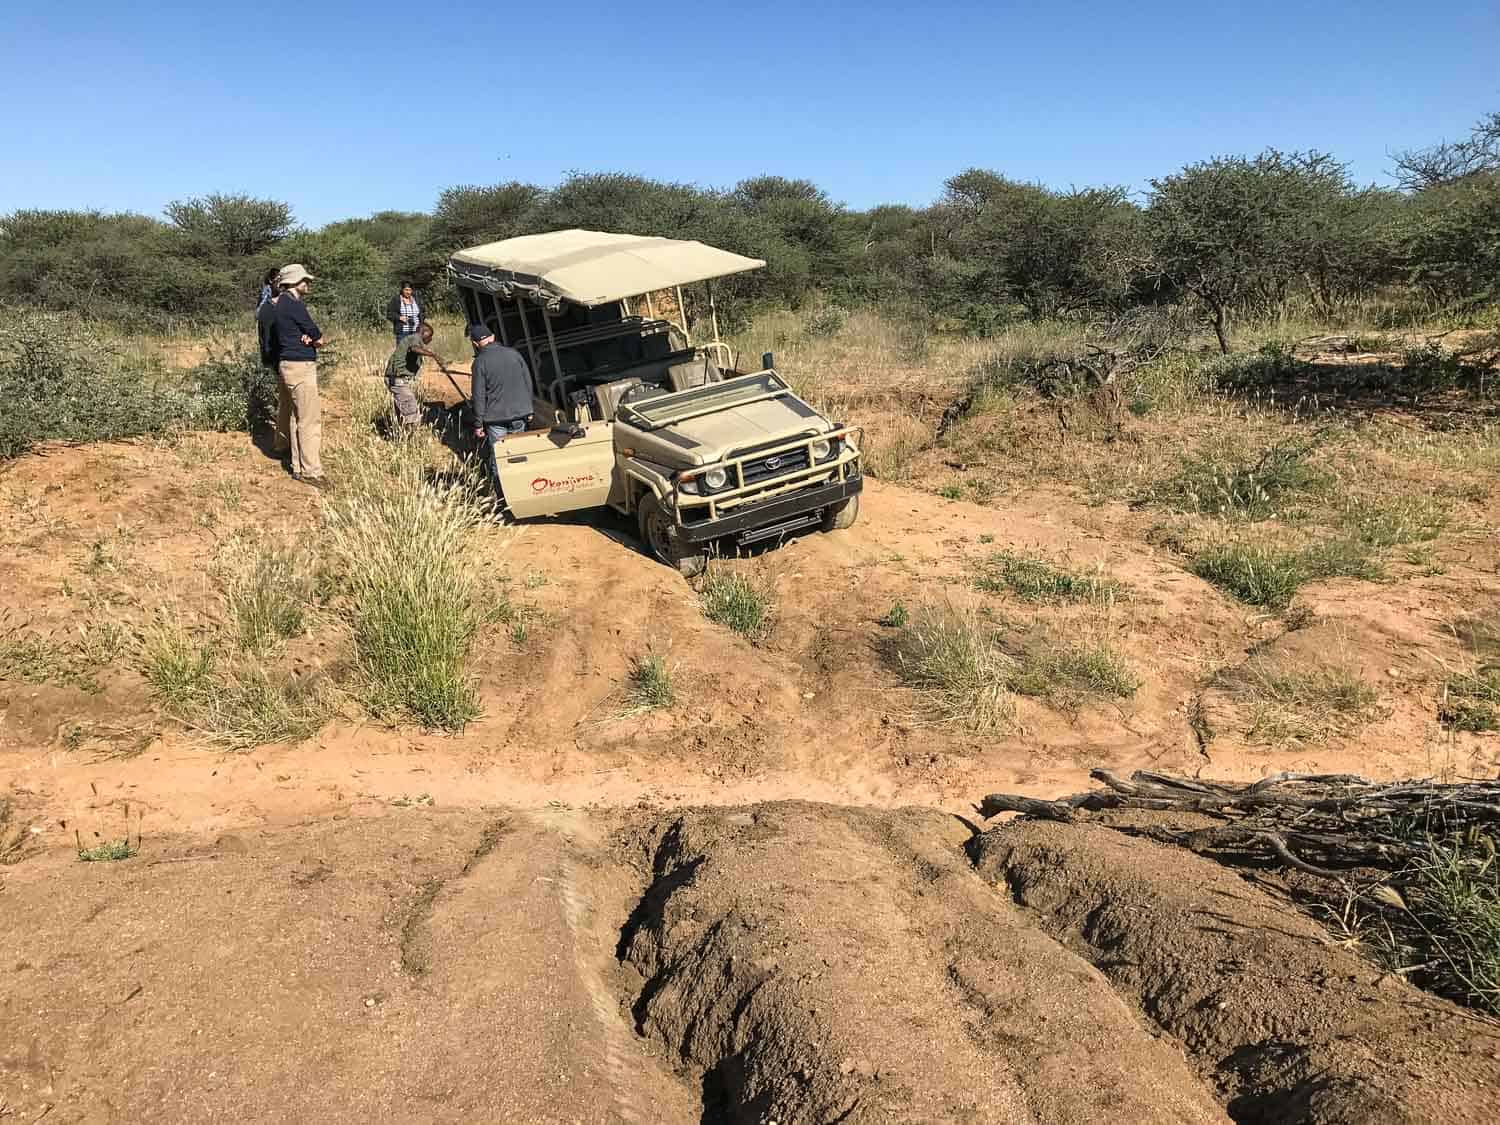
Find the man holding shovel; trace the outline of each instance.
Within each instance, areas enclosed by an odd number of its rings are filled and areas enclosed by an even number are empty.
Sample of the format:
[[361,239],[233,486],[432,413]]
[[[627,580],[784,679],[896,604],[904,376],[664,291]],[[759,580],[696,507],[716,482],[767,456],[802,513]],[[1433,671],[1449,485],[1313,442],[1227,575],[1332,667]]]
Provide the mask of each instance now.
[[410,434],[421,421],[421,408],[416,392],[424,357],[433,359],[442,370],[446,371],[442,358],[430,349],[434,333],[430,325],[424,322],[417,333],[401,337],[388,361],[385,374],[402,434]]

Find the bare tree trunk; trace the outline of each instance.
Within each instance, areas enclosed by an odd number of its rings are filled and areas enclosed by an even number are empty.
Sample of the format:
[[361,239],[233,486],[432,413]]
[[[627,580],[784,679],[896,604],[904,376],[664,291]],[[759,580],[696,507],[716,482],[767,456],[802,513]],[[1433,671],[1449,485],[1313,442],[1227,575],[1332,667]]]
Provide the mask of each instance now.
[[1213,325],[1222,354],[1228,355],[1229,351],[1228,340],[1228,316],[1226,308],[1222,305],[1216,304],[1213,308]]

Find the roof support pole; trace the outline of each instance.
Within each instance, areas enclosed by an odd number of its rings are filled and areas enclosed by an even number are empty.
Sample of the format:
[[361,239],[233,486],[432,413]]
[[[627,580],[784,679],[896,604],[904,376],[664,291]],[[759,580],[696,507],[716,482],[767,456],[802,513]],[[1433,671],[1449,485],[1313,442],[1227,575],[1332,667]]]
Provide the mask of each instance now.
[[516,303],[522,326],[523,333],[530,357],[533,382],[537,381],[539,369],[536,350],[529,325],[524,306],[524,294],[518,289],[516,293]]
[[542,317],[544,326],[551,351],[554,369],[554,404],[560,408],[564,406],[561,397],[561,387],[563,379],[563,372],[552,326],[546,308],[542,307],[539,312]]
[[491,293],[490,298],[496,314],[498,331],[502,345],[509,346],[508,336],[505,325],[504,312],[498,294]]
[[680,285],[675,288],[675,292],[678,305],[681,324],[685,342],[690,348],[691,344],[691,338],[686,315],[685,303],[683,297],[682,289]]

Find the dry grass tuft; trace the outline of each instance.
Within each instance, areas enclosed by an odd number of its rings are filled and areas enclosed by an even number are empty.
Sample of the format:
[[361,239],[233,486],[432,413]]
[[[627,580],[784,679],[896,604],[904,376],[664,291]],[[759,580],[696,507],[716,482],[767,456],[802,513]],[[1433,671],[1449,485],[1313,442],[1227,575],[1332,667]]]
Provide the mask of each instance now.
[[898,674],[923,696],[934,718],[943,722],[957,722],[981,730],[1007,727],[1014,721],[1015,709],[1009,686],[1015,662],[1000,649],[994,625],[976,613],[946,605],[920,607],[905,616],[905,623],[884,641],[884,656]]
[[1350,732],[1377,717],[1377,693],[1352,660],[1307,663],[1265,654],[1255,654],[1242,664],[1219,673],[1214,683],[1250,712],[1249,738],[1269,744],[1307,743]]

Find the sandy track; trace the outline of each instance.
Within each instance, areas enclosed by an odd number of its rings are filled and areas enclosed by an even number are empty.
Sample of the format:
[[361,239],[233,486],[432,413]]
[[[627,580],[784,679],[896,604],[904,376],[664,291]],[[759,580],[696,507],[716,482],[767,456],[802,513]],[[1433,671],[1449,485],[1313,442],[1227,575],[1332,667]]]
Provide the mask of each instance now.
[[[1114,524],[1135,518],[1040,494],[988,509],[870,482],[862,521],[846,534],[804,536],[751,562],[776,582],[778,623],[766,642],[754,646],[703,619],[689,586],[639,553],[626,529],[606,517],[485,531],[485,550],[512,580],[512,597],[538,615],[521,651],[502,633],[484,639],[475,655],[486,715],[457,738],[338,721],[309,743],[228,757],[203,748],[156,719],[138,672],[126,663],[101,677],[101,694],[55,684],[0,683],[0,785],[42,832],[38,844],[63,846],[73,833],[113,824],[121,801],[147,813],[147,834],[284,823],[327,812],[380,813],[391,801],[425,794],[442,806],[747,802],[792,796],[864,804],[919,803],[961,811],[980,793],[998,788],[1047,795],[1081,786],[1090,768],[1158,768],[1244,777],[1286,769],[1351,770],[1384,777],[1446,769],[1479,774],[1500,764],[1496,739],[1432,737],[1441,665],[1462,659],[1450,627],[1454,614],[1500,600],[1500,585],[1471,557],[1476,583],[1461,600],[1451,574],[1387,586],[1331,582],[1312,594],[1325,622],[1278,640],[1263,617],[1244,612]],[[65,637],[92,611],[131,621],[170,591],[192,609],[218,613],[204,565],[229,531],[198,526],[205,472],[129,446],[97,446],[23,459],[5,475],[10,507],[0,554],[9,621]],[[916,702],[879,658],[880,618],[894,603],[977,602],[1024,622],[1042,618],[1065,630],[1075,613],[978,596],[968,583],[975,562],[1000,547],[1102,565],[1131,589],[1111,617],[1116,642],[1144,681],[1135,698],[1067,713],[1023,699],[1017,729],[987,734],[925,723]],[[1380,689],[1384,717],[1353,740],[1269,748],[1240,743],[1235,717],[1211,691],[1200,701],[1220,734],[1205,756],[1188,721],[1208,674],[1266,640],[1293,651],[1346,651]],[[289,535],[316,518],[316,501],[227,434],[195,438],[240,484],[242,496],[225,520]],[[651,646],[676,667],[681,704],[670,713],[619,719],[628,666]],[[293,660],[311,668],[341,659],[329,636],[314,634],[294,649]],[[99,569],[97,543],[121,557]]]

